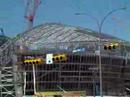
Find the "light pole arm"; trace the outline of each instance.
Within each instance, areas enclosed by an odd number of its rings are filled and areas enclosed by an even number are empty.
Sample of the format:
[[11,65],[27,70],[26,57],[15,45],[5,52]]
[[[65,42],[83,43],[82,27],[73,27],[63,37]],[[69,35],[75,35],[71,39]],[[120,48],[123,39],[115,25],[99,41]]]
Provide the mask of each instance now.
[[126,10],[128,8],[124,7],[123,8],[119,8],[111,11],[106,14],[99,25],[100,25],[99,28],[99,33],[103,32],[102,31],[102,27],[104,23],[108,16],[109,16],[115,12],[121,10]]

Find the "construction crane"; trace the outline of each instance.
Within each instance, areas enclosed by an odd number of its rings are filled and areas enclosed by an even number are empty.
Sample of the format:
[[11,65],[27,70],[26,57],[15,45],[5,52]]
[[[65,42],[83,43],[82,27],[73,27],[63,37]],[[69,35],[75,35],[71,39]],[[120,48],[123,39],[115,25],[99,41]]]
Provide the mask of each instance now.
[[25,13],[24,17],[27,19],[28,23],[28,30],[32,28],[33,26],[34,19],[36,12],[37,9],[41,2],[40,0],[25,0],[26,8],[25,9]]
[[1,35],[5,36],[3,28],[0,28],[1,34]]

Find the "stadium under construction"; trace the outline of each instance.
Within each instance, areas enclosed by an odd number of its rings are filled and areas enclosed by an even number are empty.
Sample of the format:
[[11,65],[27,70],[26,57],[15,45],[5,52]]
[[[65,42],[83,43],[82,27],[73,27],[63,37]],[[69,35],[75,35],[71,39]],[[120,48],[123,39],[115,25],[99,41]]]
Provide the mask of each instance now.
[[[12,42],[8,41],[1,46],[1,69],[0,75],[1,75],[0,79],[1,89],[1,97],[79,97],[94,96],[100,95],[100,80],[102,80],[102,89],[103,95],[108,96],[115,96],[119,97],[122,96],[124,97],[130,94],[130,65],[129,67],[130,62],[130,47],[128,42],[119,39],[105,34],[101,34],[99,38],[97,33],[88,29],[84,29],[79,27],[73,27],[55,23],[48,23],[43,25],[38,26],[28,31],[18,35]],[[100,69],[102,72],[102,79],[100,79]],[[100,46],[100,51],[98,50]]]

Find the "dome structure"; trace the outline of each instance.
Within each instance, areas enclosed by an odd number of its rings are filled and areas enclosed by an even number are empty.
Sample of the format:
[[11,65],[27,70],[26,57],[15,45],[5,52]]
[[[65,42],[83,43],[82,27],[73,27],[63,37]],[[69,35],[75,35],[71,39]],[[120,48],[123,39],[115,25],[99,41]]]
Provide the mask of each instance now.
[[[30,30],[25,32],[18,35],[17,36],[17,42],[15,42],[19,44],[22,40],[22,44],[23,43],[27,46],[33,49],[37,49],[41,48],[41,47],[45,45],[43,44],[50,43],[69,42],[86,41],[97,41],[99,39],[99,35],[98,32],[93,31],[89,29],[85,29],[80,27],[75,27],[67,25],[60,24],[56,23],[47,23],[37,26]],[[119,39],[112,36],[108,35],[102,33],[100,36],[101,39],[104,40],[111,40],[109,39],[119,40]]]
[[[95,96],[100,94],[100,84],[99,77],[100,79],[99,70],[99,64],[101,65],[102,75],[102,82],[103,94],[106,95],[110,95],[114,96],[120,94],[118,93],[123,93],[120,95],[123,95],[124,91],[122,91],[122,90],[126,84],[126,87],[130,88],[130,76],[126,73],[130,73],[129,70],[128,66],[130,62],[129,58],[125,59],[124,58],[128,53],[124,45],[120,45],[117,49],[107,50],[104,49],[104,45],[102,44],[110,43],[115,41],[117,42],[122,41],[122,40],[112,36],[105,34],[101,33],[99,36],[99,33],[91,30],[90,29],[86,29],[79,27],[74,27],[72,26],[55,23],[45,23],[47,24],[40,25],[30,30],[20,34],[16,37],[16,44],[19,44],[24,47],[24,46],[31,49],[36,49],[37,52],[34,53],[34,52],[28,49],[28,52],[18,54],[21,55],[21,60],[26,59],[30,59],[27,57],[31,57],[36,58],[34,57],[43,58],[43,60],[45,60],[43,64],[39,65],[35,65],[36,67],[36,80],[38,84],[36,84],[37,91],[37,95],[41,94],[41,93],[45,94],[44,91],[50,92],[51,91],[59,91],[60,87],[61,87],[67,91],[85,91],[87,95],[95,95]],[[33,72],[32,67],[33,62],[28,64],[29,63],[25,63],[21,62],[19,70],[20,71],[27,72],[27,76],[32,76]],[[33,77],[28,78],[28,77],[27,82],[26,94],[34,95],[33,87]],[[48,54],[52,54],[51,55],[53,62],[48,65],[47,61],[48,62],[52,62],[47,57]],[[99,44],[99,37],[101,40],[101,44]],[[22,48],[24,52],[26,50]],[[100,46],[100,51],[99,49]],[[127,53],[126,55],[124,54]],[[124,83],[122,84],[119,83]]]

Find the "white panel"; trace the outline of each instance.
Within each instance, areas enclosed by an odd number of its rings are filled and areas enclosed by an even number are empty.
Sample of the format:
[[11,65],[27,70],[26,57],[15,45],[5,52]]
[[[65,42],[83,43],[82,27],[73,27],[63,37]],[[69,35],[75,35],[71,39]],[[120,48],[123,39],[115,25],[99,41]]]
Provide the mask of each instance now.
[[53,54],[46,54],[46,64],[53,64],[53,62],[52,57],[53,59]]

